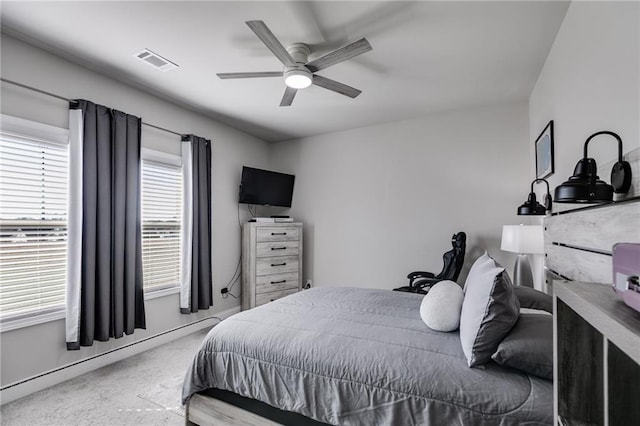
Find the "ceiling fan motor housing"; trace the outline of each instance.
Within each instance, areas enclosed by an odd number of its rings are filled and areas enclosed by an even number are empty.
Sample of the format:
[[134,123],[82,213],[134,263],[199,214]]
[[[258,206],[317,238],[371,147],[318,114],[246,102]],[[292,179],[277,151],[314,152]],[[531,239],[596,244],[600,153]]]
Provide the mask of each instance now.
[[297,65],[292,67],[285,67],[283,75],[284,73],[285,84],[290,87],[296,89],[302,89],[310,86],[313,80],[313,76],[312,74],[305,65],[308,61],[308,57],[310,53],[310,49],[306,44],[300,43],[294,43],[287,48],[287,51]]
[[311,52],[309,47],[303,43],[294,43],[288,47],[287,51],[292,58],[296,63],[304,65],[304,64],[308,63],[308,58]]

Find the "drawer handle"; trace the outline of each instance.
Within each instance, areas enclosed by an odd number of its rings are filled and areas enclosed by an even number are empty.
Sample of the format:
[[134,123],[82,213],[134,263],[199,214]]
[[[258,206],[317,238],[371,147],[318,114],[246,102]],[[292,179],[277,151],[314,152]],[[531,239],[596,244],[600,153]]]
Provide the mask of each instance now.
[[287,235],[287,233],[286,232],[282,232],[276,233],[277,232],[272,232],[271,234],[272,236],[279,235]]
[[282,266],[288,265],[287,264],[285,261],[284,263],[272,264],[271,263],[271,267]]
[[271,281],[270,284],[277,284],[284,283],[287,281],[285,280],[280,280],[278,281]]
[[287,247],[272,247],[271,249],[272,251],[275,250],[286,250]]

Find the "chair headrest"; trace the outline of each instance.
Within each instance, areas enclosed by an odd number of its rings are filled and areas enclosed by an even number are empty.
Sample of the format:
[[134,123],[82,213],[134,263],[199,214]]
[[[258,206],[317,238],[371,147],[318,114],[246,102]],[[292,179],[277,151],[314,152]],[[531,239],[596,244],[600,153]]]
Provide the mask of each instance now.
[[451,241],[454,248],[463,248],[466,244],[466,234],[463,232],[458,232],[452,236],[452,241]]

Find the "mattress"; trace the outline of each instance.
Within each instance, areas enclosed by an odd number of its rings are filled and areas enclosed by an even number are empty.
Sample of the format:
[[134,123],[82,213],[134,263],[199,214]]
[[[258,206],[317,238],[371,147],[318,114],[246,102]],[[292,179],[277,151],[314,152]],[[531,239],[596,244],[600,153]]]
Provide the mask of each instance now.
[[185,404],[193,393],[210,388],[222,389],[263,402],[283,410],[295,412],[324,423],[340,425],[529,425],[553,423],[553,387],[551,382],[491,363],[475,368],[468,368],[457,332],[444,333],[430,330],[420,318],[419,309],[423,296],[409,293],[357,288],[318,288],[303,291],[231,317],[214,327],[204,340],[186,374],[182,397]]

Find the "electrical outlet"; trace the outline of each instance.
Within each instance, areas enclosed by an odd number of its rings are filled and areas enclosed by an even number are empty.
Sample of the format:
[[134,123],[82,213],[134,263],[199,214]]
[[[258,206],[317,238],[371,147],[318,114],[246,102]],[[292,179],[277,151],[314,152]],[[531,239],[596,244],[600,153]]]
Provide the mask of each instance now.
[[304,289],[310,289],[312,286],[312,281],[311,279],[307,279],[305,285],[304,284]]

